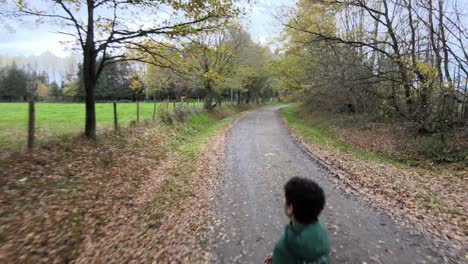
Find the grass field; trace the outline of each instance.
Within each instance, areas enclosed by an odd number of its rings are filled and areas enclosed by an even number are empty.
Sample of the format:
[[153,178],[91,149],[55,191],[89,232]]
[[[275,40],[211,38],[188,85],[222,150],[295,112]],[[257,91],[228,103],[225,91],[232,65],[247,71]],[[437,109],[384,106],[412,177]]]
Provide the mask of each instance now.
[[[79,135],[84,130],[85,106],[83,103],[36,103],[36,137],[38,142],[60,140]],[[0,149],[14,149],[26,145],[28,117],[28,103],[0,103]],[[98,130],[113,126],[113,108],[112,103],[98,103],[96,106],[96,114]],[[136,103],[118,103],[118,120],[120,126],[128,125],[131,121],[136,120]],[[140,121],[147,120],[152,118],[154,103],[140,103]],[[194,107],[201,108],[202,103],[196,103]],[[168,108],[173,110],[173,104],[169,103]],[[186,104],[178,103],[178,105],[188,106]],[[157,110],[162,105],[157,104]]]

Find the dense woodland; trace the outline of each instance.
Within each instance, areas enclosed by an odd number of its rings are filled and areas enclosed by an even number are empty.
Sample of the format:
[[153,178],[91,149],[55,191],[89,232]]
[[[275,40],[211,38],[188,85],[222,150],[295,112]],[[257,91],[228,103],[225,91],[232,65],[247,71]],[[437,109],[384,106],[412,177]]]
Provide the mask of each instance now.
[[467,32],[466,15],[462,1],[404,0],[364,1],[360,0],[338,1],[314,1],[299,1],[296,10],[286,12],[283,55],[277,63],[277,69],[280,75],[282,97],[293,99],[304,98],[310,111],[320,110],[371,115],[381,121],[389,120],[412,121],[417,122],[420,132],[428,133],[445,131],[457,125],[463,125],[468,118],[467,75],[468,55],[466,49]]

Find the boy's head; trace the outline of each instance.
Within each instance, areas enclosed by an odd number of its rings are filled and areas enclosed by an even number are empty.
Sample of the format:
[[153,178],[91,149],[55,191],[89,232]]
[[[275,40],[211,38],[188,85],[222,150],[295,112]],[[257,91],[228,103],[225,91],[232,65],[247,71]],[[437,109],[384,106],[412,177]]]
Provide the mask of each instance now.
[[285,208],[286,213],[290,218],[294,217],[297,222],[305,224],[311,223],[317,221],[319,216],[325,205],[325,196],[322,188],[312,180],[305,178],[293,177],[286,183],[284,187],[286,203]]

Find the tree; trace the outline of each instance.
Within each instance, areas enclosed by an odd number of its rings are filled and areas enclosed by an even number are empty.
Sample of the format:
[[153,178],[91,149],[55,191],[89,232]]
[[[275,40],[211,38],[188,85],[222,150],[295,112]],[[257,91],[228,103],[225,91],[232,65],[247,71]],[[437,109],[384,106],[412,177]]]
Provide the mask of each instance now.
[[50,85],[50,96],[56,97],[55,98],[55,100],[58,101],[60,96],[64,95],[63,94],[63,91],[55,81],[53,81]]
[[25,71],[17,66],[15,62],[13,64],[3,70],[3,76],[0,81],[0,99],[5,100],[11,101],[27,99],[30,95],[28,92],[28,83],[31,78],[29,77]]
[[78,80],[76,79],[72,80],[71,80],[63,84],[62,89],[64,98],[65,97],[73,99],[71,100],[76,100],[80,98],[79,93],[80,89],[79,87]]
[[[176,85],[182,77],[178,75],[170,69],[162,68],[151,65],[149,65],[148,69],[145,74],[144,78],[146,85],[146,95],[155,98],[163,99],[175,96],[174,89]],[[186,77],[186,81],[190,81],[188,77]]]
[[[165,51],[167,55],[176,58],[175,71],[167,70],[149,66],[145,78],[148,90],[152,95],[160,94],[168,97],[182,95],[204,97],[204,109],[213,110],[222,99],[229,98],[234,99],[235,91],[239,104],[242,96],[247,103],[252,99],[259,101],[266,97],[272,96],[273,92],[271,84],[271,55],[268,49],[257,44],[252,41],[249,34],[238,25],[233,24],[226,29],[218,29],[203,33],[194,38],[190,38],[179,47],[166,47]],[[173,96],[170,91],[174,92]]]
[[253,42],[249,34],[242,30],[233,33],[232,41],[237,42],[239,47],[233,63],[232,69],[222,81],[221,85],[226,89],[232,100],[234,97],[234,91],[236,91],[238,103],[240,103],[243,95],[246,103],[248,103],[251,99],[261,101],[267,97],[272,97],[274,93],[272,89],[271,82],[273,73],[271,70],[271,62],[272,58],[270,52],[267,48]]
[[99,77],[96,86],[96,100],[111,100],[126,99],[130,99],[131,95],[130,84],[129,78],[131,70],[128,62],[124,61],[125,62],[118,62],[108,65],[103,71]]
[[240,29],[232,27],[228,30],[217,30],[201,34],[186,44],[183,48],[183,52],[182,59],[184,72],[188,75],[193,77],[197,83],[201,86],[204,92],[204,109],[209,110],[213,110],[217,105],[222,82],[233,70],[236,62],[236,58],[243,47],[244,42],[240,36],[246,36],[238,34]]
[[49,95],[51,92],[50,87],[45,83],[41,80],[36,80],[33,84],[37,87],[35,92],[40,100],[46,100]]
[[[113,63],[130,60],[152,63],[164,67],[168,67],[168,58],[161,56],[159,47],[162,39],[195,34],[223,23],[229,18],[237,14],[238,10],[231,1],[216,0],[170,1],[162,1],[142,0],[138,1],[102,0],[52,0],[43,2],[18,0],[19,15],[33,16],[69,27],[57,32],[74,37],[83,53],[83,74],[86,106],[85,135],[92,139],[96,139],[95,91],[98,79],[105,67]],[[144,23],[141,17],[156,17],[154,23]],[[176,16],[167,19],[161,19],[163,14],[171,13]],[[141,51],[150,54],[151,60],[147,60],[148,56],[141,56]],[[131,53],[118,53],[123,49],[137,52]],[[103,59],[98,62],[100,55]],[[136,29],[134,25],[141,25]],[[152,45],[145,45],[150,41]]]
[[133,95],[136,100],[140,100],[143,96],[145,92],[145,86],[139,75],[135,72],[132,72],[128,78],[129,78],[129,87],[130,89],[133,93]]
[[343,1],[306,0],[297,2],[297,7],[284,23],[286,27],[284,35],[286,44],[277,68],[282,81],[282,91],[304,98],[312,105],[327,110],[367,113],[378,115],[382,118],[395,118],[415,121],[419,126],[421,132],[436,132],[446,130],[458,122],[462,122],[460,112],[467,101],[459,96],[459,91],[463,90],[462,82],[453,82],[467,77],[466,67],[468,59],[465,49],[467,34],[466,25],[462,21],[463,12],[457,1],[407,0],[393,0],[373,1],[355,0]]
[[[129,63],[126,61],[122,61],[110,64],[103,70],[98,79],[96,85],[96,100],[109,100],[132,99],[132,91],[130,88],[130,77],[131,71]],[[73,93],[73,97],[78,100],[83,100],[85,91],[84,86],[83,66],[80,62],[77,68],[77,72],[75,76],[67,76],[68,82],[76,82],[76,89],[69,88],[68,94],[70,97]]]

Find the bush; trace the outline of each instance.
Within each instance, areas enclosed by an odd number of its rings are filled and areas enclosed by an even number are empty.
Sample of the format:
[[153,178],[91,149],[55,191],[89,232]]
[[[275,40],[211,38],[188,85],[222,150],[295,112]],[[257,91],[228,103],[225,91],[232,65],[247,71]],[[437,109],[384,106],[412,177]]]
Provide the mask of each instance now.
[[172,125],[176,122],[180,122],[181,123],[186,121],[188,117],[192,115],[198,111],[198,110],[187,107],[184,107],[178,106],[172,111],[164,107],[159,108],[159,113],[158,113],[161,123],[168,125]]
[[169,125],[173,124],[173,117],[169,109],[165,107],[160,107],[158,111],[158,115],[161,122],[167,125]]
[[444,135],[439,133],[428,136],[423,136],[418,139],[416,145],[418,153],[436,162],[458,162],[467,163],[468,159],[468,150],[462,148],[449,146],[446,141]]
[[194,114],[194,110],[190,108],[177,106],[174,110],[173,117],[177,122],[185,122],[187,118],[188,117],[193,114]]

